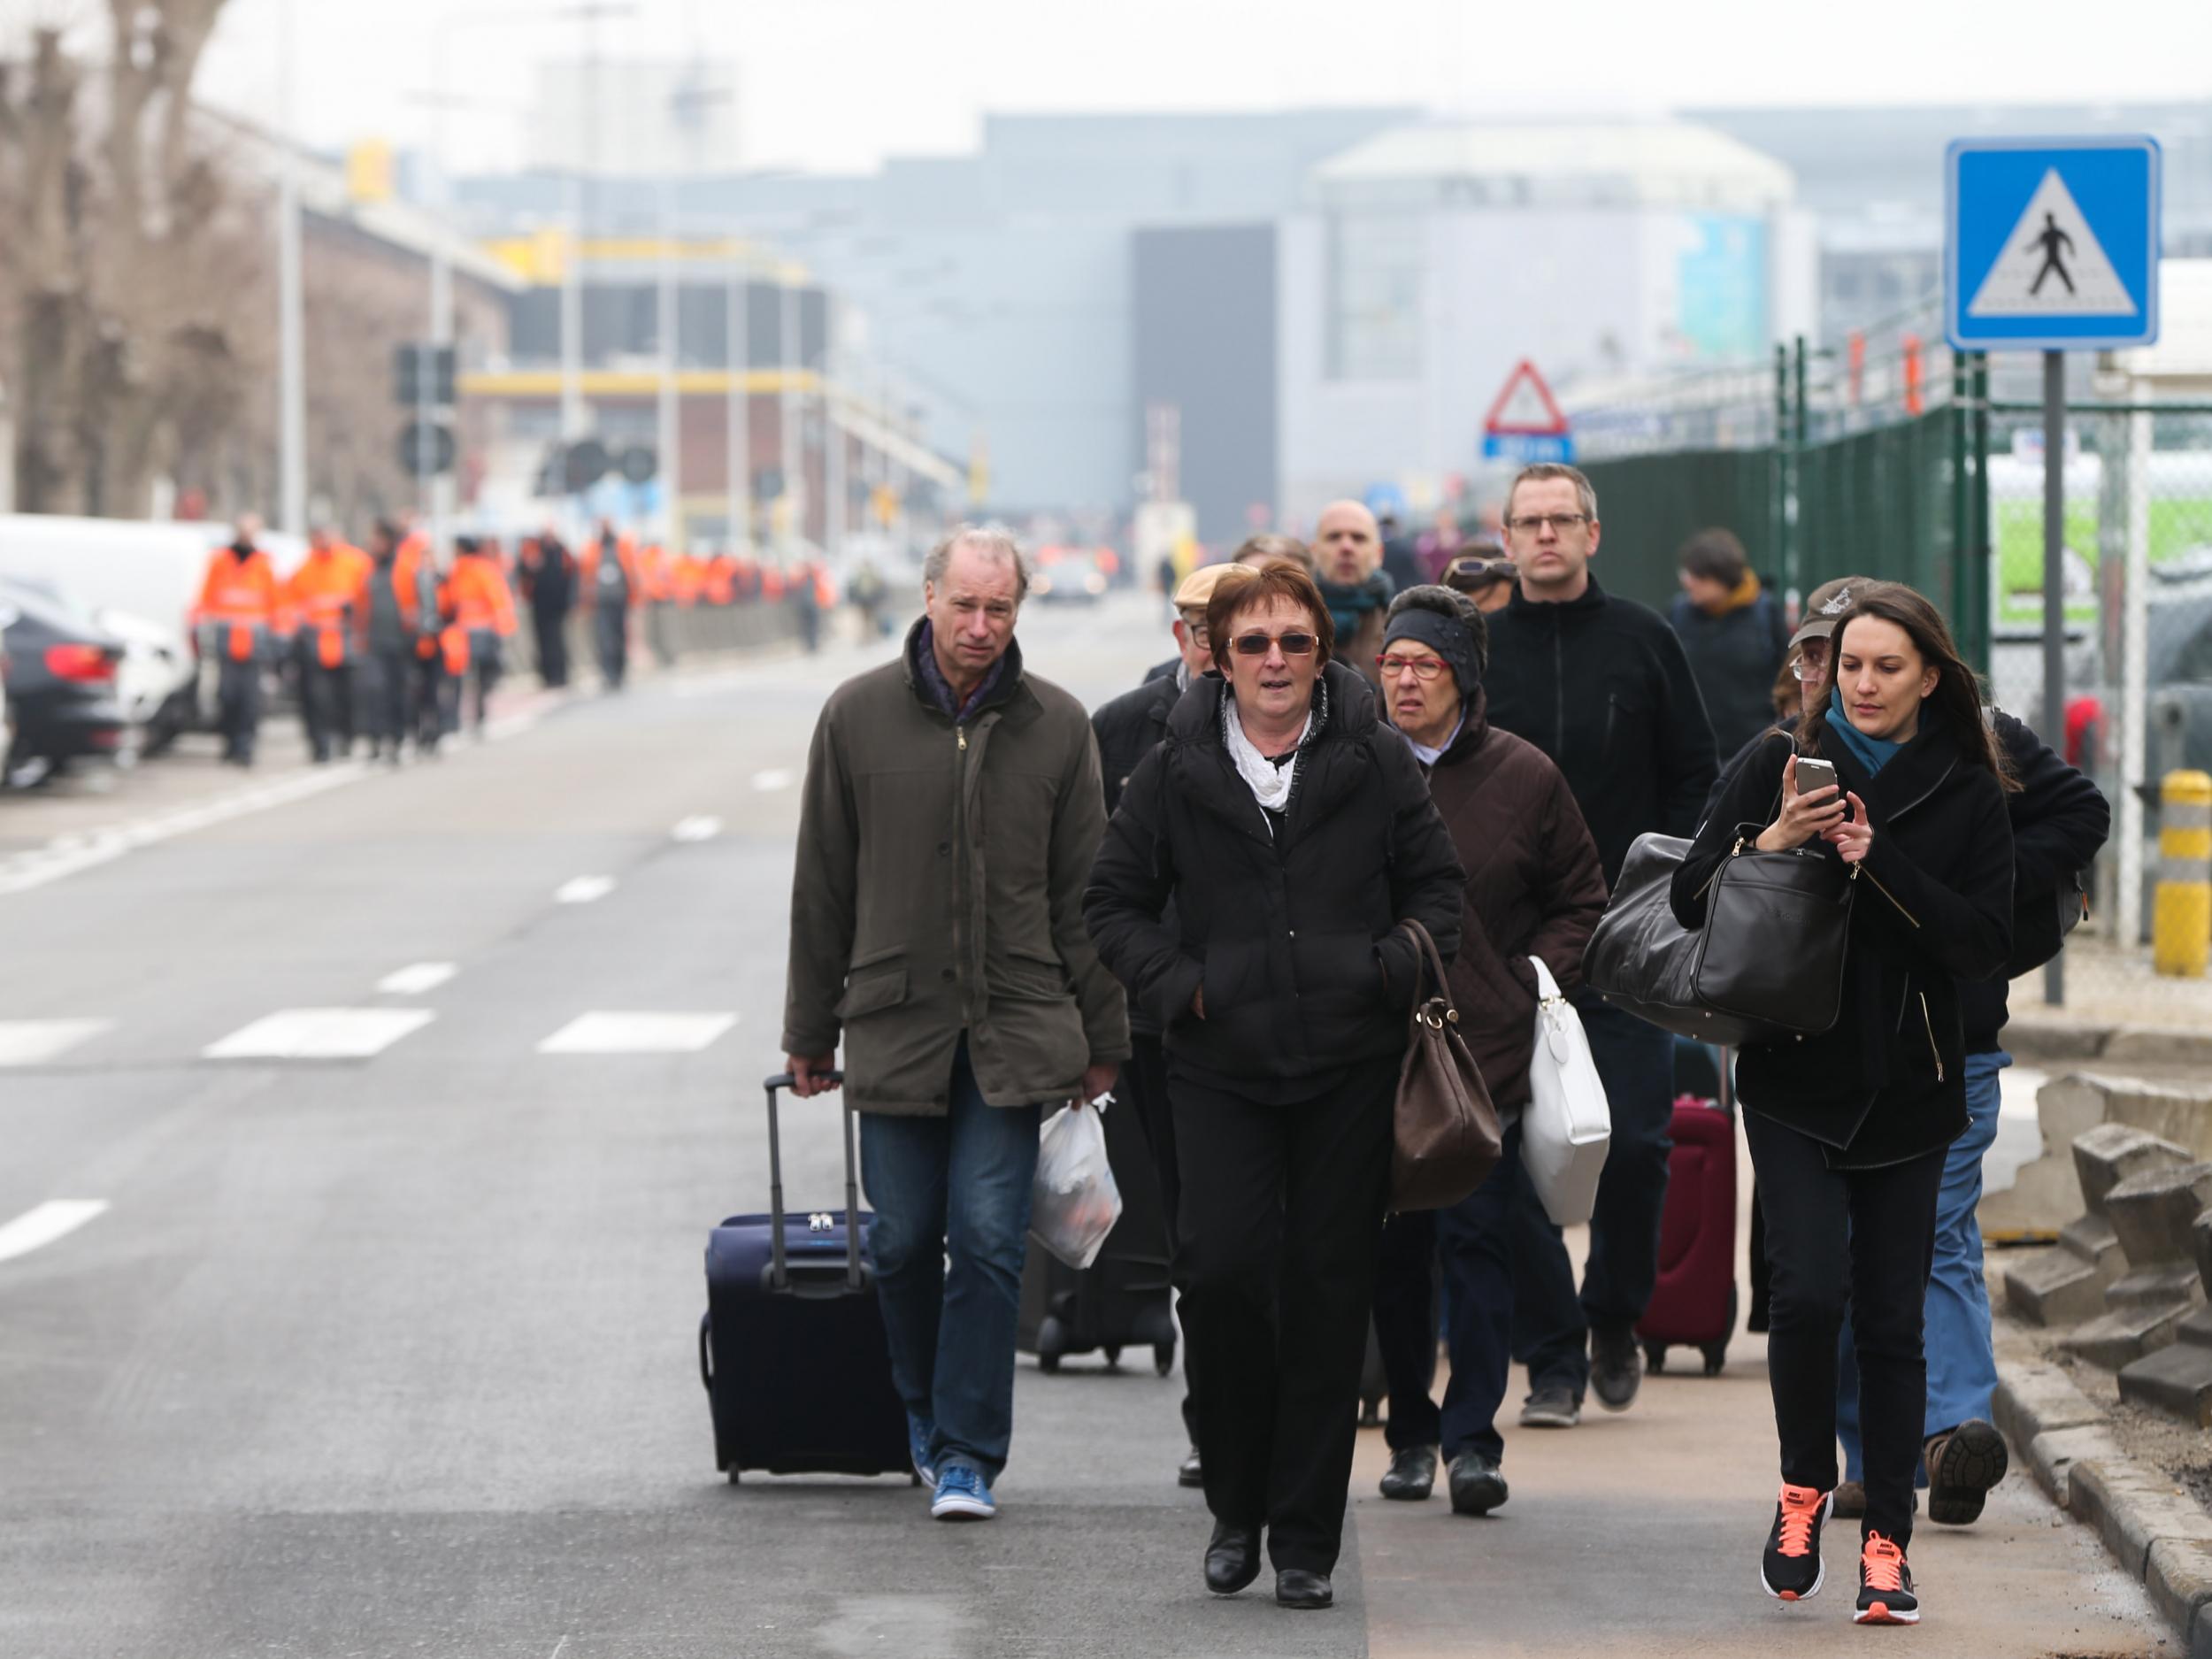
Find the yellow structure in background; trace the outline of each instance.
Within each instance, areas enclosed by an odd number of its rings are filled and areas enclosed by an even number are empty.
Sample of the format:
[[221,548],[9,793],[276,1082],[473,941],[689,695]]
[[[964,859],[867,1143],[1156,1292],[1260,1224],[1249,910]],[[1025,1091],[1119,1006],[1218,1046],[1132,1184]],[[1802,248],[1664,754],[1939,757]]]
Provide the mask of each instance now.
[[2162,780],[2160,846],[2162,866],[2154,904],[2153,958],[2156,972],[2173,977],[2204,978],[2212,949],[2212,775],[2200,771],[2174,771]]
[[396,195],[394,157],[390,144],[383,140],[365,140],[356,144],[348,151],[347,165],[348,192],[350,201],[357,206],[390,202]]

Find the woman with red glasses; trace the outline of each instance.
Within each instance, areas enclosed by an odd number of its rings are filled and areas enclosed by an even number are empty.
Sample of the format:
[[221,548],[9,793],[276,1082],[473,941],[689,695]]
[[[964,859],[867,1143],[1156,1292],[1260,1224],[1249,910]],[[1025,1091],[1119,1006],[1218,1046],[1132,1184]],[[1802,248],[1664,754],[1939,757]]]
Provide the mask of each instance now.
[[1458,946],[1464,876],[1411,750],[1379,718],[1366,680],[1331,657],[1334,624],[1311,575],[1284,561],[1224,577],[1208,604],[1209,641],[1220,674],[1194,680],[1171,713],[1164,739],[1128,779],[1094,869],[1084,912],[1102,960],[1162,1025],[1182,1184],[1180,1215],[1204,1487],[1216,1525],[1204,1558],[1208,1587],[1232,1595],[1258,1576],[1263,1529],[1283,1606],[1330,1606],[1353,1454],[1358,1392],[1391,1157],[1393,1097],[1418,975],[1416,949],[1398,922],[1422,922],[1448,961]]

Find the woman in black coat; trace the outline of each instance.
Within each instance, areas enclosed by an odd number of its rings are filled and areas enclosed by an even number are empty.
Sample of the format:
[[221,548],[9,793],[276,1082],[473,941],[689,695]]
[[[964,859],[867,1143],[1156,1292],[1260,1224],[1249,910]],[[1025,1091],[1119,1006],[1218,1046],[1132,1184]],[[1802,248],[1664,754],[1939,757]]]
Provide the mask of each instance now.
[[1286,563],[1223,579],[1208,606],[1209,641],[1223,677],[1195,680],[1171,711],[1164,741],[1130,775],[1084,896],[1086,918],[1102,959],[1162,1027],[1182,1183],[1180,1217],[1204,1486],[1216,1525],[1204,1562],[1209,1588],[1234,1594],[1258,1575],[1263,1526],[1285,1606],[1329,1606],[1353,1453],[1357,1398],[1391,1157],[1393,1101],[1420,966],[1399,919],[1420,920],[1448,961],[1457,945],[1464,877],[1412,754],[1378,718],[1373,695],[1360,675],[1329,659],[1333,625],[1310,574]]
[[[1841,1013],[1828,1032],[1788,1042],[1744,1045],[1737,1085],[1763,1209],[1771,1286],[1770,1373],[1781,1448],[1782,1493],[1762,1563],[1766,1589],[1785,1601],[1812,1595],[1823,1580],[1818,1534],[1836,1484],[1837,1340],[1847,1304],[1859,1359],[1866,1474],[1857,1622],[1916,1623],[1919,1607],[1906,1559],[1926,1389],[1921,1321],[1946,1148],[1967,1125],[1959,984],[2001,972],[2010,948],[2012,853],[2005,795],[2016,786],[1982,717],[1978,688],[1938,611],[1912,589],[1886,584],[1859,597],[1834,631],[1834,680],[1826,703],[1807,713],[1794,739],[1775,731],[1733,771],[1672,883],[1672,908],[1686,927],[1702,925],[1706,891],[1725,859],[1750,846],[1841,861],[1854,886]],[[1800,756],[1832,762],[1839,785],[1798,793]]]

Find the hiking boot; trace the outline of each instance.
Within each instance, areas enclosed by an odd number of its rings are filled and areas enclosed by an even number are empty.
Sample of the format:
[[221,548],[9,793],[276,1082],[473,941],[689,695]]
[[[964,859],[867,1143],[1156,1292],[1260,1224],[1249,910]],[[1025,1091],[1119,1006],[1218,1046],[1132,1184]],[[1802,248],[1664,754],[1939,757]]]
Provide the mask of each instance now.
[[1633,1401],[1639,1390],[1642,1371],[1642,1359],[1631,1328],[1624,1327],[1593,1327],[1591,1333],[1591,1388],[1602,1406],[1612,1411],[1624,1411]]
[[1571,1388],[1563,1383],[1550,1383],[1536,1386],[1526,1399],[1519,1417],[1519,1424],[1524,1427],[1564,1429],[1575,1427],[1579,1422],[1579,1402]]
[[1432,1445],[1402,1448],[1393,1453],[1389,1467],[1379,1484],[1383,1498],[1403,1501],[1425,1501],[1432,1494],[1438,1458],[1438,1448]]
[[1479,1517],[1503,1504],[1509,1495],[1508,1486],[1497,1465],[1477,1453],[1468,1451],[1451,1460],[1448,1479],[1451,1503],[1454,1513]]
[[1829,1512],[1832,1494],[1785,1483],[1781,1489],[1775,1518],[1763,1557],[1762,1579],[1768,1594],[1786,1601],[1797,1601],[1816,1594],[1825,1578],[1819,1545],[1822,1525]]
[[[1865,1512],[1865,1494],[1863,1483],[1856,1480],[1844,1480],[1834,1489],[1830,1514],[1835,1518],[1863,1518]],[[1912,1512],[1916,1516],[1919,1511],[1919,1494],[1915,1491],[1912,1499]]]
[[1912,1624],[1919,1621],[1919,1610],[1911,1572],[1902,1548],[1879,1533],[1869,1533],[1863,1544],[1860,1564],[1861,1586],[1854,1623]]
[[1929,1479],[1929,1518],[1941,1525],[1965,1525],[1979,1518],[1988,1493],[2002,1479],[2009,1463],[2004,1438],[1993,1425],[1982,1419],[1970,1419],[1946,1433],[1929,1438],[1924,1451]]

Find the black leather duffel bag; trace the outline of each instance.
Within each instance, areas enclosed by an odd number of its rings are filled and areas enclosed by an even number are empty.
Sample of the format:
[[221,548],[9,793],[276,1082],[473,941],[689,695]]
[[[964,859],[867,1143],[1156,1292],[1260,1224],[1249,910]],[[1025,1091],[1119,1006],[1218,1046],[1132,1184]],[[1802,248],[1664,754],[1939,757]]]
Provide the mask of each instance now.
[[1816,848],[1785,853],[1762,853],[1740,838],[1706,889],[1707,923],[1695,932],[1681,927],[1671,909],[1670,887],[1691,842],[1648,833],[1636,840],[1624,863],[1614,895],[1585,952],[1585,979],[1609,1002],[1678,1035],[1728,1046],[1781,1041],[1826,1031],[1839,1014],[1855,873]]

